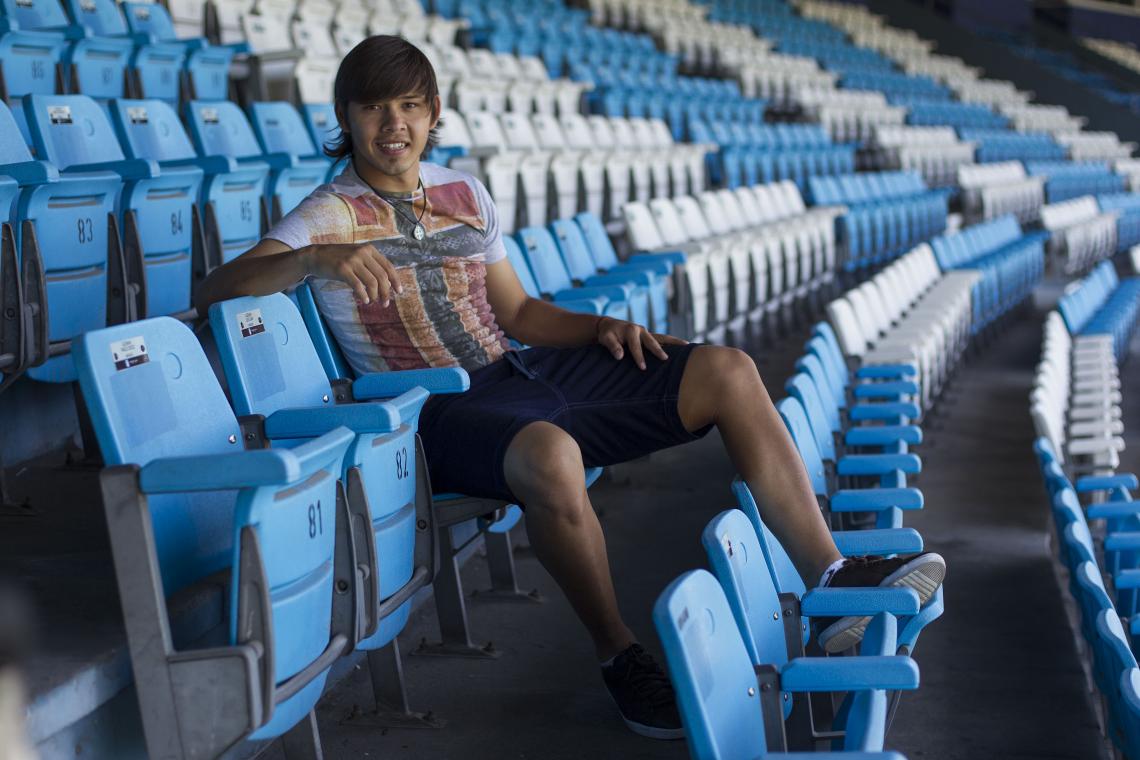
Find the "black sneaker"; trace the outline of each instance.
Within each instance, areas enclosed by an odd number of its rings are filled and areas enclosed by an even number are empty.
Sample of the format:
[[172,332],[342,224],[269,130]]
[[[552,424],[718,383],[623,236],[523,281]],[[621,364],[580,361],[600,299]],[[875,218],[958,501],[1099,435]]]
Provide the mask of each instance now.
[[[826,586],[831,588],[852,587],[904,586],[914,589],[919,595],[920,603],[925,604],[933,595],[944,579],[946,571],[946,564],[943,558],[935,553],[924,553],[897,556],[887,559],[876,557],[851,557],[832,575]],[[865,616],[849,616],[840,618],[820,618],[816,620],[819,644],[828,654],[845,651],[862,640],[870,618]]]
[[602,668],[603,679],[627,726],[637,734],[656,739],[681,739],[684,735],[672,685],[662,667],[638,644],[634,643],[614,658],[611,664]]

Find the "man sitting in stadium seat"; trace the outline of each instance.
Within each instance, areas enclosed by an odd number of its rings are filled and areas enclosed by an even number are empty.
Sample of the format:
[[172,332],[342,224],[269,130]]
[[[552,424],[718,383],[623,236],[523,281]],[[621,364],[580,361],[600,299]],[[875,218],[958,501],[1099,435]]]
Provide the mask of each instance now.
[[[640,646],[618,611],[602,530],[584,486],[584,467],[611,465],[699,438],[715,425],[736,468],[762,506],[764,519],[787,549],[807,585],[862,586],[907,584],[920,574],[940,582],[946,566],[937,554],[879,559],[843,560],[820,513],[802,463],[750,357],[738,349],[694,344],[618,319],[571,312],[526,295],[506,257],[494,202],[476,178],[420,160],[434,146],[441,105],[433,68],[422,52],[401,38],[380,36],[366,39],[343,59],[335,81],[335,105],[342,133],[326,152],[349,160],[343,174],[317,190],[272,228],[254,248],[210,274],[198,297],[199,314],[216,300],[278,292],[308,278],[320,308],[353,370],[362,372],[459,365],[471,374],[467,393],[432,398],[424,408],[420,428],[434,488],[514,502],[525,508],[528,537],[538,558],[562,588],[593,639],[605,682],[630,729],[655,738],[681,738],[680,722],[668,677]],[[843,639],[866,618],[831,620],[819,636],[822,645]],[[512,351],[505,335],[534,348]]]

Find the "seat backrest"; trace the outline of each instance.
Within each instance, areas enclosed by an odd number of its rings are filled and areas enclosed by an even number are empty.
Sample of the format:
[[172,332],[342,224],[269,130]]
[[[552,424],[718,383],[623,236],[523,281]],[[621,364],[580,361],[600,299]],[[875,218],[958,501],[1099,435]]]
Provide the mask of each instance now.
[[[159,41],[173,41],[177,39],[174,23],[170,14],[165,7],[156,3],[138,2],[123,3],[123,11],[126,17],[126,23],[132,33],[148,34],[152,39]],[[88,0],[78,0],[80,4]]]
[[787,647],[778,589],[764,557],[756,531],[745,513],[737,508],[720,513],[708,523],[702,533],[702,541],[712,572],[718,579],[728,601],[738,628],[754,665],[769,664],[779,667],[787,662]]
[[20,128],[8,105],[0,99],[0,165],[14,164],[32,161],[33,157],[21,133]]
[[738,509],[743,512],[751,523],[762,550],[770,573],[775,582],[779,593],[793,593],[798,599],[806,592],[806,588],[794,564],[784,548],[772,533],[763,520],[757,503],[747,484],[738,477],[733,480],[731,487],[736,498]]
[[543,294],[551,295],[570,288],[573,284],[569,273],[559,254],[553,235],[544,227],[527,227],[517,232],[517,239],[531,268],[536,283]]
[[505,235],[502,239],[507,252],[507,256],[525,292],[533,298],[541,298],[542,293],[532,273],[530,265],[517,242],[511,237]]
[[785,390],[801,403],[807,416],[814,439],[822,458],[826,461],[836,461],[836,452],[834,440],[822,399],[812,378],[805,372],[797,372],[785,383]]
[[307,157],[318,153],[300,115],[292,104],[284,102],[255,102],[250,105],[250,120],[263,152],[268,153],[283,153],[295,156]]
[[654,622],[663,646],[676,693],[690,755],[697,760],[712,760],[716,758],[758,758],[768,754],[755,678],[750,659],[723,592],[715,577],[705,570],[693,570],[670,584],[657,600],[653,613]]
[[112,104],[111,117],[121,145],[129,158],[143,158],[161,161],[185,160],[196,156],[194,148],[173,107],[164,101],[156,99],[141,100],[119,99]]
[[[711,237],[713,233],[698,201],[690,196],[681,196],[673,200],[673,206],[676,211],[681,228],[687,240],[699,241]],[[656,205],[665,199],[656,199],[650,202],[651,207],[656,211]]]
[[337,121],[333,105],[328,103],[307,103],[301,106],[302,116],[311,138],[318,152],[323,152],[324,147],[337,139],[340,133],[340,128]]
[[127,33],[128,27],[122,11],[113,0],[65,0],[68,11],[77,24],[97,36],[121,36]]
[[297,308],[287,295],[279,293],[267,296],[238,298],[216,303],[210,309],[209,318],[235,409],[239,415],[258,414],[267,416],[280,409],[333,405],[332,389]]
[[796,398],[785,398],[775,405],[788,430],[803,462],[814,492],[817,496],[824,497],[828,495],[826,476],[822,458],[816,445],[809,421],[801,404]]
[[[622,212],[626,226],[626,233],[632,246],[640,250],[651,250],[660,249],[666,244],[654,218],[654,213],[647,204],[640,202],[631,202],[622,205]],[[602,235],[606,234],[602,227]]]
[[601,270],[608,270],[620,264],[612,242],[600,218],[591,212],[582,212],[574,216],[574,221],[579,227],[588,246],[596,267]]
[[5,16],[14,24],[15,28],[26,31],[41,30],[61,30],[69,26],[69,20],[59,0],[0,0],[0,8]]
[[31,95],[26,98],[26,114],[30,133],[37,156],[54,164],[62,170],[72,165],[123,160],[124,156],[111,124],[102,108],[92,99],[84,95]]
[[[242,449],[242,432],[199,343],[187,326],[171,318],[159,317],[85,333],[73,342],[73,355],[79,382],[104,460],[108,465],[133,464],[144,465],[157,458],[236,452]],[[233,493],[207,493],[151,495],[149,505],[166,593],[172,592],[231,564]]]
[[261,155],[262,151],[247,118],[238,105],[231,101],[191,101],[186,104],[186,122],[196,149],[201,156],[227,156],[233,158],[247,158]]
[[829,320],[833,327],[834,332],[845,356],[861,357],[867,349],[867,342],[864,336],[856,314],[851,305],[846,299],[840,298],[829,303],[826,308]]
[[564,219],[552,222],[550,226],[564,263],[573,279],[583,281],[597,273],[597,268],[590,254],[589,246],[579,227],[573,220]]
[[473,146],[481,148],[492,148],[502,151],[508,150],[508,145],[499,121],[493,113],[482,111],[466,113],[467,126],[471,135]]

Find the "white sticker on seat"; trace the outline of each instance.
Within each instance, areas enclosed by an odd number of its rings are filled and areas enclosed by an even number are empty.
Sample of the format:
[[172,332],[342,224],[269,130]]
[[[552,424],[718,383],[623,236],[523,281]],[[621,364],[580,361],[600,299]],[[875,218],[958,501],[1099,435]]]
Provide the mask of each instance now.
[[138,336],[123,340],[112,342],[110,346],[116,370],[122,370],[148,362],[149,358],[146,346],[142,337]]
[[144,124],[148,123],[148,112],[146,107],[141,106],[127,107],[127,113],[129,121],[133,124]]
[[48,105],[47,110],[51,124],[72,124],[72,116],[70,107],[65,105]]
[[237,319],[240,331],[243,338],[247,338],[265,331],[262,315],[260,309],[255,309],[237,314]]

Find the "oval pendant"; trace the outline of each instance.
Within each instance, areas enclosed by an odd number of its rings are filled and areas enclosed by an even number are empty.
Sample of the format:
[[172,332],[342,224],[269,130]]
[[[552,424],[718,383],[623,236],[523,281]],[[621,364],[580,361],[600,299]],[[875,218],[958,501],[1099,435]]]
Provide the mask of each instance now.
[[421,224],[417,224],[414,228],[413,234],[414,238],[418,241],[422,241],[424,238],[426,233],[424,228]]

